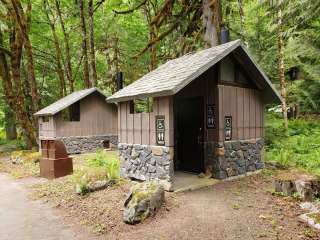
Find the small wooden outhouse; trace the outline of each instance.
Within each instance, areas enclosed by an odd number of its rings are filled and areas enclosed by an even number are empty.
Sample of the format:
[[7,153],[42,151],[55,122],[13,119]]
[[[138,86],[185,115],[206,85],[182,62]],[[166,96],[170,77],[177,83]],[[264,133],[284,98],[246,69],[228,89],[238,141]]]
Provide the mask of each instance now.
[[34,114],[38,117],[39,127],[39,131],[40,149],[42,140],[62,140],[66,147],[68,153],[77,153],[91,151],[100,148],[109,148],[113,145],[117,145],[118,141],[117,132],[117,106],[113,103],[107,103],[105,100],[107,96],[103,92],[96,88],[84,89],[86,90],[77,91],[59,100]]
[[169,61],[108,98],[108,102],[118,102],[118,126],[119,146],[122,176],[143,180],[158,179],[163,182],[168,190],[172,189],[172,184],[175,171],[184,171],[196,173],[204,172],[211,175],[215,178],[222,179],[258,170],[264,167],[263,160],[264,138],[264,106],[268,103],[277,103],[281,100],[279,95],[267,77],[250,56],[239,40],[231,42],[180,57]]

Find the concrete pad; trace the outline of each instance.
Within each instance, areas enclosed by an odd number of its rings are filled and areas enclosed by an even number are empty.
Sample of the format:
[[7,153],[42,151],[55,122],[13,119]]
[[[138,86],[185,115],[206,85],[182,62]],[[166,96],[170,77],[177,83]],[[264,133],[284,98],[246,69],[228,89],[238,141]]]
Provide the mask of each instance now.
[[220,180],[211,178],[201,178],[196,174],[178,171],[174,173],[174,185],[173,183],[174,188],[174,192],[179,192],[190,191],[210,186],[214,185],[220,182]]

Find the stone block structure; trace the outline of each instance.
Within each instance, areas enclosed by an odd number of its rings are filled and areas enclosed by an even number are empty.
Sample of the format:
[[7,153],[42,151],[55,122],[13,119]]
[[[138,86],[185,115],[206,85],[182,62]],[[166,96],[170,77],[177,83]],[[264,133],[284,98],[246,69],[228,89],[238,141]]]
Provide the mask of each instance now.
[[80,153],[89,151],[93,151],[99,148],[108,148],[109,145],[117,146],[118,141],[117,138],[118,135],[117,130],[117,106],[106,102],[106,96],[103,92],[96,88],[90,88],[74,92],[46,107],[35,114],[38,118],[39,126],[39,132],[40,148],[42,140],[60,140],[64,143],[69,154]]
[[106,135],[102,136],[82,136],[76,137],[78,136],[56,138],[64,143],[64,144],[69,154],[74,154],[79,153],[90,152],[94,151],[98,149],[113,148],[117,148],[118,142],[118,136],[116,135]]
[[219,179],[223,179],[235,176],[244,175],[245,173],[255,171],[264,168],[263,158],[264,152],[264,141],[260,138],[261,139],[242,140],[238,140],[225,142],[206,144],[206,150],[205,148],[207,165],[212,166],[212,171],[213,177]]
[[160,180],[164,186],[166,190],[172,190],[173,184],[174,167],[173,160],[173,149],[168,147],[157,146],[153,146],[134,144],[119,144],[118,148],[121,165],[121,176],[127,178],[131,178],[139,180]]
[[171,185],[174,180],[174,171],[190,172],[198,174],[203,172],[215,178],[222,179],[239,175],[258,170],[263,168],[264,134],[264,108],[266,103],[281,103],[281,98],[267,77],[251,57],[240,41],[236,40],[175,59],[169,61],[116,93],[106,100],[118,103],[118,134],[122,176],[143,180],[158,179]]

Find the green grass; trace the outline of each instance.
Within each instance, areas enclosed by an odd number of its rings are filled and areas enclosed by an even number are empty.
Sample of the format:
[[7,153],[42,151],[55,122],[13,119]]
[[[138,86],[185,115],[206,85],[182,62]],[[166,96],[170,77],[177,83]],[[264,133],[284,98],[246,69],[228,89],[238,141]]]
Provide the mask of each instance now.
[[81,158],[84,157],[84,162],[80,166],[75,168],[74,174],[72,175],[73,181],[84,194],[86,191],[88,184],[96,181],[105,180],[115,180],[117,183],[120,178],[120,164],[118,158],[118,151],[109,151],[99,150],[94,153],[90,153],[82,155]]
[[8,154],[12,152],[12,151],[26,149],[26,146],[22,139],[12,140],[6,140],[6,136],[5,131],[3,128],[0,128],[0,153],[3,153]]
[[310,120],[301,119],[289,120],[289,127],[287,135],[285,133],[282,126],[282,121],[281,117],[273,114],[267,114],[266,139],[266,161],[278,161],[282,166],[299,168],[320,176],[320,120],[314,119]]

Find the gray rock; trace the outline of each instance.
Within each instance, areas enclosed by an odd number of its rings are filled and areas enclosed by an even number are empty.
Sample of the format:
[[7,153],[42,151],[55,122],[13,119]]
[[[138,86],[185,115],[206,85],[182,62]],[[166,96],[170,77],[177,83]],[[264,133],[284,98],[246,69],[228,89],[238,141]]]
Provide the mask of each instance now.
[[232,148],[232,143],[230,142],[226,142],[225,141],[224,146],[226,150],[231,150]]
[[148,167],[148,172],[151,173],[155,173],[156,171],[156,166],[150,165]]
[[155,214],[157,210],[161,207],[164,201],[164,191],[163,187],[156,182],[146,182],[144,183],[139,183],[132,187],[128,196],[124,204],[123,221],[129,224],[135,224],[143,221],[151,215]]
[[155,214],[157,210],[161,207],[164,201],[165,196],[164,195],[164,188],[156,182],[147,182],[145,183],[140,183],[133,187],[132,188],[124,204],[125,208],[123,214],[123,219],[125,223],[132,224],[136,224],[141,222],[151,215]]
[[256,162],[255,165],[256,169],[259,170],[264,168],[264,163],[260,162]]
[[231,145],[232,145],[232,149],[236,151],[239,150],[240,150],[241,146],[240,142],[238,141],[233,141]]
[[213,177],[219,179],[223,179],[227,178],[227,175],[225,171],[218,171],[213,173]]

